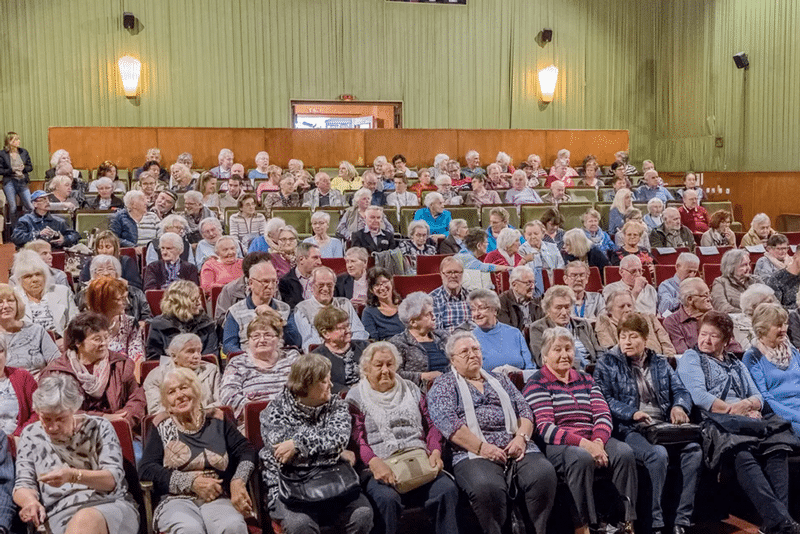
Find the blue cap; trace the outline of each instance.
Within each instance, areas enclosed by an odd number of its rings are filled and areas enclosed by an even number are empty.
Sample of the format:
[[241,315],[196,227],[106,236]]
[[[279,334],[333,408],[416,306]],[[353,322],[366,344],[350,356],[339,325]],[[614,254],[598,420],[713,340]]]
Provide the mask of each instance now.
[[33,192],[31,196],[31,201],[35,201],[39,198],[43,196],[45,196],[48,194],[44,191],[42,190],[38,190],[34,192]]

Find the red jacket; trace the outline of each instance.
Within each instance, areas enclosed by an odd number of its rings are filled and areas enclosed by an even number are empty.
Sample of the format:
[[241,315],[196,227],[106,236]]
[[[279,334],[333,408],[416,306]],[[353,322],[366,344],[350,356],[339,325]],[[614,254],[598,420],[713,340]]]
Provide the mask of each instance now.
[[[146,413],[146,399],[144,391],[135,379],[134,373],[135,365],[133,361],[120,353],[109,351],[110,369],[109,382],[103,396],[97,399],[85,394],[78,381],[78,385],[85,397],[81,410],[91,415],[113,414],[122,411],[126,412],[126,419],[135,433]],[[77,379],[67,356],[63,355],[50,363],[41,374],[40,380],[54,373],[62,373],[67,374]]]
[[37,382],[29,372],[22,368],[5,367],[5,373],[11,382],[19,404],[18,424],[13,436],[20,436],[23,429],[28,425],[38,420],[38,415],[33,411],[32,404],[32,395],[38,387]]

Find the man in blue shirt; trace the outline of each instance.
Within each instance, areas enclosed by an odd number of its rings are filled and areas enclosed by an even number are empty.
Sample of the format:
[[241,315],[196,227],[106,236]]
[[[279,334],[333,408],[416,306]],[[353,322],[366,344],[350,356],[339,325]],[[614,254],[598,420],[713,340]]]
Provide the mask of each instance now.
[[452,217],[450,212],[444,209],[444,200],[441,194],[435,192],[431,192],[426,195],[424,200],[426,207],[415,211],[414,220],[421,220],[427,223],[430,229],[430,234],[433,236],[438,235],[443,236],[447,236],[449,231],[449,227]]
[[50,202],[45,191],[39,190],[30,195],[34,210],[20,218],[14,228],[11,240],[20,248],[27,243],[36,239],[41,239],[50,243],[53,249],[61,249],[69,247],[79,242],[80,235],[69,227],[62,219],[49,213]]
[[669,201],[673,201],[675,200],[672,194],[663,186],[659,184],[659,177],[656,170],[649,170],[645,172],[643,180],[644,184],[638,187],[635,194],[636,200],[642,202],[647,202],[653,198],[660,198],[665,204]]

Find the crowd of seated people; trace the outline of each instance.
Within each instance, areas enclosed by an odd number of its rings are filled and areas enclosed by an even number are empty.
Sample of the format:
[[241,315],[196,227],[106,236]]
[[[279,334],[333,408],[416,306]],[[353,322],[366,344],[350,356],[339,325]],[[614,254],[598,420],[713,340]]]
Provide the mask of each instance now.
[[[648,160],[638,187],[626,153],[618,153],[606,185],[593,155],[575,169],[565,149],[547,170],[535,153],[517,166],[503,151],[485,169],[476,150],[465,155],[466,166],[441,153],[430,168],[410,169],[404,156],[378,157],[362,175],[346,160],[333,172],[309,173],[298,159],[282,171],[261,151],[249,173],[229,149],[219,152],[219,165],[207,172],[193,169],[191,154],[183,154],[167,171],[156,148],[127,184],[108,161],[87,190],[64,152],[53,162],[51,191],[19,196],[26,215],[17,217],[12,238],[18,246],[9,285],[0,285],[0,432],[0,488],[10,512],[0,509],[0,534],[25,523],[54,532],[135,532],[140,520],[135,495],[126,479],[116,424],[130,426],[140,481],[151,481],[157,498],[156,531],[245,533],[253,515],[269,515],[287,534],[331,527],[345,533],[397,532],[404,508],[422,506],[435,532],[503,532],[514,514],[528,532],[544,533],[556,521],[577,533],[650,531],[679,534],[693,530],[697,484],[705,470],[730,469],[756,509],[763,533],[800,532],[789,512],[788,456],[800,448],[800,393],[794,385],[800,376],[800,316],[795,308],[800,279],[800,257],[760,213],[737,249],[729,212],[705,210],[696,175],[687,173],[680,191],[668,190]],[[109,213],[109,229],[92,236],[91,257],[72,274],[53,267],[53,250],[67,248],[82,238],[49,208],[85,207]],[[347,491],[320,503],[290,494],[292,475],[331,470],[353,479]],[[18,138],[7,143],[7,193],[29,174]],[[432,474],[409,490],[395,464],[416,450]],[[650,430],[666,425],[693,430],[689,421],[716,428],[715,437],[697,432],[680,442],[659,441]],[[607,471],[620,509],[609,516],[596,501],[594,479]],[[702,279],[702,252],[694,245],[725,247],[714,280]],[[245,435],[253,404],[260,403],[260,451]],[[740,429],[761,423],[768,449]],[[287,218],[283,208],[307,209],[307,221]],[[10,445],[16,453],[16,476],[2,477],[11,460]],[[636,518],[644,494],[651,513]],[[251,483],[259,484],[263,501],[254,500]],[[405,261],[393,264],[390,253],[397,248]],[[469,503],[469,515],[458,510],[459,500]],[[665,278],[655,268],[675,265]],[[595,200],[614,201],[604,212]]]

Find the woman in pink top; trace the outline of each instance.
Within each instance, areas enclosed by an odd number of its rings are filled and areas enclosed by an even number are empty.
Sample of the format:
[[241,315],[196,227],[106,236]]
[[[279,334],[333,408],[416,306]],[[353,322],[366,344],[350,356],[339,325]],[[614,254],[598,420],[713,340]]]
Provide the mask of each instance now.
[[218,240],[215,246],[215,251],[216,255],[209,257],[204,263],[200,275],[200,284],[202,289],[210,296],[212,286],[222,286],[243,276],[242,259],[237,257],[237,252],[238,244],[235,238],[228,236],[222,236]]

